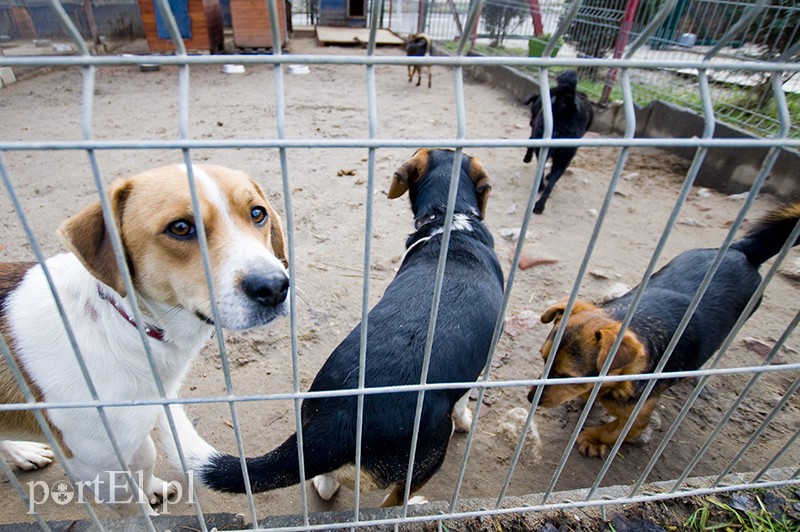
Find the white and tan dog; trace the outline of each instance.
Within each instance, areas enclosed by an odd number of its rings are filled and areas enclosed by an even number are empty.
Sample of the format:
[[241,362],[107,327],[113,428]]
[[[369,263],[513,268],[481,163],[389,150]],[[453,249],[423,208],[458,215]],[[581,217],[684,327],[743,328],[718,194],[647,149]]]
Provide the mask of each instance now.
[[[168,397],[175,397],[191,362],[213,333],[212,311],[195,224],[186,166],[162,167],[112,184],[109,197],[157,370]],[[58,231],[72,253],[53,256],[46,263],[100,401],[122,402],[158,399],[157,387],[141,341],[100,206],[98,201],[66,221]],[[214,291],[221,327],[238,330],[262,325],[287,312],[289,282],[281,223],[258,184],[241,172],[210,165],[193,167],[209,249]],[[153,476],[156,453],[150,432],[163,416],[163,407],[157,405],[104,409],[119,448],[135,478],[141,477],[140,493],[131,494],[120,471],[120,464],[95,408],[48,409],[44,414],[67,457],[67,466],[80,481],[88,481],[101,500],[121,503],[114,506],[124,514],[135,508],[125,502],[139,498],[154,504],[174,491],[176,486]],[[0,264],[0,329],[32,391],[40,401],[59,403],[89,402],[91,398],[41,267],[34,263]],[[46,466],[54,457],[47,445],[19,440],[46,441],[30,410],[0,410],[0,436],[4,452],[12,463],[28,470]],[[208,445],[197,435],[180,407],[172,405],[182,444],[188,453],[205,452]],[[5,404],[26,402],[5,361],[0,359],[0,402]]]

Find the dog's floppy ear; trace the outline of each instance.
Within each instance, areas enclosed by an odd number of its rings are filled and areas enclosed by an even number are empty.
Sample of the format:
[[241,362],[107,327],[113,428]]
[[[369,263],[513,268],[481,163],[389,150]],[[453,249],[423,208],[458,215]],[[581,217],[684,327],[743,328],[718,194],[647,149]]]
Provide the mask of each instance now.
[[[617,371],[633,364],[638,360],[642,359],[646,356],[643,345],[630,330],[626,330],[615,357],[608,372]],[[612,346],[618,335],[620,328],[620,323],[613,323],[595,331],[595,336],[599,346],[597,365],[598,372],[606,362]]]
[[283,264],[287,269],[289,265],[288,260],[285,250],[285,243],[283,231],[279,216],[268,202],[266,206],[270,220],[270,241],[274,254]]
[[285,241],[280,218],[277,213],[272,207],[261,186],[255,181],[251,179],[251,183],[265,203],[265,207],[269,218],[270,228],[270,242],[274,255],[282,262],[284,266],[288,268],[288,258],[285,251]]
[[[540,319],[542,323],[549,323],[561,318],[563,315],[568,302],[565,300],[550,307],[542,313]],[[585,311],[594,309],[596,307],[590,303],[585,302],[577,299],[573,305],[572,314],[576,314]]]
[[430,157],[429,150],[425,148],[418,149],[410,160],[405,163],[394,173],[391,185],[387,195],[389,199],[394,199],[402,196],[408,190],[410,183],[414,182],[427,173]]
[[486,207],[491,189],[492,188],[489,182],[489,178],[480,161],[477,157],[471,157],[469,172],[469,176],[472,180],[475,186],[481,218],[485,218]]
[[[97,201],[62,223],[57,232],[68,248],[94,277],[112,288],[123,297],[127,296],[126,291],[121,273],[114,254],[109,232],[104,219],[100,202]],[[131,181],[118,181],[111,185],[110,198],[111,208],[115,223],[120,229],[122,212],[133,185]]]

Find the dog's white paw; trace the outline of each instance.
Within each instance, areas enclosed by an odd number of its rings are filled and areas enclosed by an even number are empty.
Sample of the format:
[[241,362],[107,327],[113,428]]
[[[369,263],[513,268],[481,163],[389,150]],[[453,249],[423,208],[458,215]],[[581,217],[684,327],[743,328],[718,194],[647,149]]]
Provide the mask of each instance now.
[[175,482],[171,482],[165,481],[154,476],[145,489],[149,504],[154,506],[159,504],[165,500],[169,500],[178,493],[179,485]]
[[410,498],[409,499],[408,504],[411,505],[418,505],[430,503],[429,502],[424,496],[418,495],[416,495]]
[[313,478],[312,482],[320,498],[327,501],[331,499],[336,493],[340,487],[340,483],[332,477],[328,475],[318,475]]
[[471,410],[467,407],[462,410],[458,412],[458,409],[454,410],[453,421],[454,429],[456,432],[460,432],[464,433],[469,432],[472,424],[473,418],[473,414]]
[[49,465],[55,460],[55,456],[48,445],[36,442],[18,441],[4,441],[0,444],[9,463],[27,471],[43,468]]

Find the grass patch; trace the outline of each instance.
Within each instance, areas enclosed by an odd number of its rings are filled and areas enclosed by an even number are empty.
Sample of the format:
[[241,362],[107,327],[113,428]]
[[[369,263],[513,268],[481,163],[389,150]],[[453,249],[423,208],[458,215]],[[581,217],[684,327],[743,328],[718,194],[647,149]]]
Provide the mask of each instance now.
[[706,499],[707,503],[701,506],[694,511],[684,524],[685,528],[692,531],[701,532],[719,530],[749,532],[800,532],[800,522],[790,517],[779,508],[768,508],[763,499],[764,495],[752,493],[750,497],[733,497],[726,502],[710,497]]
[[[765,106],[758,106],[755,95],[757,91],[752,87],[745,87],[731,83],[711,82],[713,108],[717,119],[761,137],[776,136],[780,131],[777,108],[774,98]],[[670,72],[658,71],[656,76],[665,83],[655,83],[650,79],[635,80],[636,71],[632,83],[632,92],[635,104],[644,108],[653,101],[658,100],[691,110],[699,114],[703,111],[702,101],[694,79],[674,75]],[[493,47],[477,42],[472,49],[473,52],[489,57],[527,57],[527,50],[519,47]],[[789,133],[789,138],[800,138],[800,94],[787,93],[786,96],[792,127]],[[602,95],[605,83],[605,72],[599,72],[595,79],[582,78],[579,84],[580,89],[594,101],[598,101]],[[619,83],[615,83],[610,94],[610,101],[622,101],[623,98]],[[559,72],[567,70],[567,67],[552,67],[548,69],[552,84]],[[455,53],[458,44],[454,42],[442,42],[441,44],[449,53]],[[534,76],[538,76],[538,67],[522,67],[521,69]]]

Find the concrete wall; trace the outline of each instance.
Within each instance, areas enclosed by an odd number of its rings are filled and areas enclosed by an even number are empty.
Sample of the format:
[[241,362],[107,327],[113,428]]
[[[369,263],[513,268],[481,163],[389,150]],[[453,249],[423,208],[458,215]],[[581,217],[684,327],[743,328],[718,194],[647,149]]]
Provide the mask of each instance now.
[[[727,194],[739,193],[748,190],[756,177],[769,150],[757,148],[715,148],[710,149],[699,172],[696,183],[701,186],[711,188]],[[659,101],[654,101],[646,109],[636,108],[636,138],[689,138],[702,136],[704,122],[702,118],[687,110]],[[492,84],[508,91],[521,102],[539,92],[537,79],[514,68],[499,65],[469,67],[465,69],[469,75],[480,81]],[[800,154],[793,150],[783,149],[763,189],[784,200],[800,200]],[[595,107],[595,118],[591,130],[601,133],[622,134],[625,129],[625,118],[621,106]],[[748,133],[718,122],[715,129],[715,138],[755,138]],[[695,148],[665,148],[664,150],[691,160],[696,152]]]
[[[708,187],[729,194],[740,193],[749,190],[769,152],[769,148],[711,148],[708,152],[697,176],[697,185]],[[647,138],[689,138],[702,136],[704,127],[704,119],[685,109],[660,101],[653,101],[645,108],[636,108],[636,137]],[[785,200],[800,200],[800,154],[790,149],[781,149],[777,162],[762,190]],[[623,134],[625,127],[625,116],[620,106],[598,110],[593,128],[597,131]],[[731,126],[717,122],[715,126],[714,138],[757,138],[748,133]],[[689,160],[695,156],[696,148],[668,148],[663,149]]]

